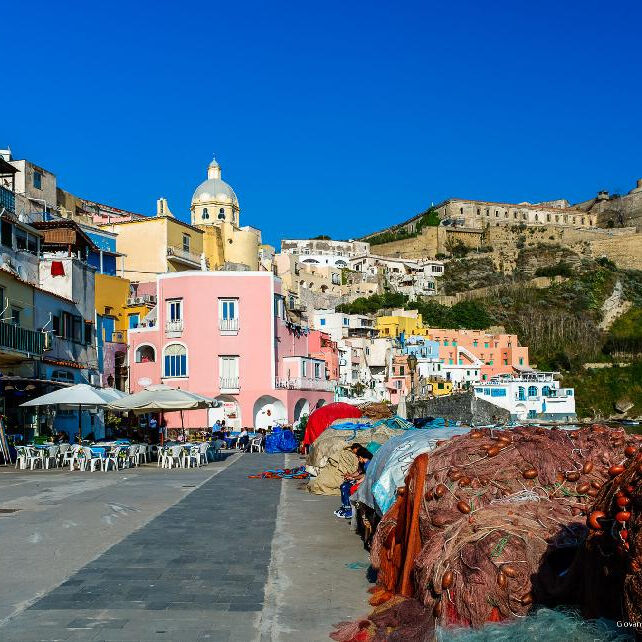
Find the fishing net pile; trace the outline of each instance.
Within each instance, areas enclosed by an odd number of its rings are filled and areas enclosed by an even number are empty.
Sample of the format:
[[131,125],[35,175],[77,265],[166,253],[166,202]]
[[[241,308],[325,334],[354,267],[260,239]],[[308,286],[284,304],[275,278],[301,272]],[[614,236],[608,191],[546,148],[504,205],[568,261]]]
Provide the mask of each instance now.
[[349,450],[349,446],[355,442],[365,446],[372,442],[379,444],[387,442],[390,438],[403,432],[403,431],[386,423],[375,425],[361,421],[358,429],[355,423],[349,428],[342,424],[326,429],[315,442],[306,460],[306,470],[316,476],[308,483],[308,491],[317,494],[340,495],[340,487],[346,473],[352,473],[356,471],[358,462],[356,456]]
[[375,420],[388,418],[394,416],[388,404],[381,402],[367,402],[358,406],[362,413],[362,416],[371,419]]
[[370,619],[362,621],[357,638],[349,636],[354,623],[339,626],[335,639],[395,639],[422,640],[437,627],[479,627],[486,623],[527,615],[533,604],[559,599],[557,583],[561,583],[587,533],[585,512],[609,476],[608,470],[621,461],[624,442],[623,433],[598,426],[573,431],[523,427],[506,430],[480,429],[450,439],[432,452],[417,456],[394,504],[383,517],[373,538],[371,561],[379,576],[370,602],[377,608]]
[[642,627],[642,455],[639,451],[639,442],[629,441],[620,453],[620,460],[609,469],[611,478],[603,487],[588,512],[587,522],[589,533],[584,546],[569,575],[570,592],[575,595],[587,617],[604,617],[638,623]]

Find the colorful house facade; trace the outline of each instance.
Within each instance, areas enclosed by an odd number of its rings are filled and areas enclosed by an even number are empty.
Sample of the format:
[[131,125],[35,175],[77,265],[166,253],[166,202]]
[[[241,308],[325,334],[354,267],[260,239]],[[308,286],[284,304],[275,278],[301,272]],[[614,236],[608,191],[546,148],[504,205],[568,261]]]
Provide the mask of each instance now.
[[500,333],[492,334],[479,330],[459,330],[430,328],[428,332],[431,339],[439,343],[439,356],[444,366],[462,366],[469,369],[480,367],[481,380],[485,381],[496,375],[513,373],[529,370],[529,362],[528,347],[520,346],[517,335]]
[[[163,383],[216,398],[223,404],[218,408],[184,413],[186,428],[201,429],[212,425],[215,420],[225,418],[232,428],[249,427],[260,428],[297,422],[302,415],[333,400],[335,382],[327,377],[325,359],[319,357],[319,345],[310,340],[310,330],[287,322],[280,280],[270,272],[194,271],[159,275],[157,281],[156,324],[130,329],[128,361],[131,393],[153,383]],[[181,426],[179,413],[168,413],[166,417],[169,428]]]

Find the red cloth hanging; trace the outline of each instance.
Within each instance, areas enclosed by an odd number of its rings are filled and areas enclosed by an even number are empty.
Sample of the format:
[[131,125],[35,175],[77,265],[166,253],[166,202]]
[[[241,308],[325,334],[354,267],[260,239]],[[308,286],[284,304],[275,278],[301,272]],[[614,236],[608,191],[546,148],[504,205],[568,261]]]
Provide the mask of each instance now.
[[56,276],[65,276],[64,266],[61,261],[52,261],[51,266],[51,276],[55,277]]

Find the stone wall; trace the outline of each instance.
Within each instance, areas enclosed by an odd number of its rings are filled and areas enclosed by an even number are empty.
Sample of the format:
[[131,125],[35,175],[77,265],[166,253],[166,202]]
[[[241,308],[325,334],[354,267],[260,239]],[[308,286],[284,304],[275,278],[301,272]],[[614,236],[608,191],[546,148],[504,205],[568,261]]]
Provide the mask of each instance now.
[[479,232],[473,234],[461,228],[433,227],[424,228],[418,236],[375,246],[377,254],[410,259],[424,259],[433,258],[439,253],[447,254],[447,239],[461,240],[467,245],[473,247],[485,246],[492,248],[492,257],[497,269],[510,274],[518,267],[517,262],[520,249],[532,248],[541,244],[562,246],[570,249],[581,257],[594,258],[605,256],[621,267],[631,269],[642,269],[642,233],[637,233],[634,227],[610,229],[592,228],[575,228],[570,226],[548,225],[535,226],[498,224],[488,227],[483,234]]
[[408,419],[412,421],[412,419],[426,417],[442,417],[450,422],[459,421],[468,425],[480,425],[510,420],[510,415],[507,411],[481,399],[475,398],[472,390],[447,396],[438,397],[431,399],[411,402],[407,401],[406,406]]

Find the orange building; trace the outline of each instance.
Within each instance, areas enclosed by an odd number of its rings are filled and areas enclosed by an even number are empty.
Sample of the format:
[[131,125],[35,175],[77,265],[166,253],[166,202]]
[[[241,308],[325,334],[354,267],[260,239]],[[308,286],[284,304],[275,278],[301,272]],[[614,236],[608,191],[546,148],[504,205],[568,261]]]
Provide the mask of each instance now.
[[429,338],[439,343],[439,358],[446,365],[466,365],[461,361],[464,357],[457,348],[464,348],[480,359],[483,363],[481,370],[481,379],[485,381],[496,375],[503,374],[511,374],[525,370],[530,369],[529,362],[528,347],[520,346],[517,335],[501,333],[491,334],[481,330],[459,330],[430,328],[428,332]]

